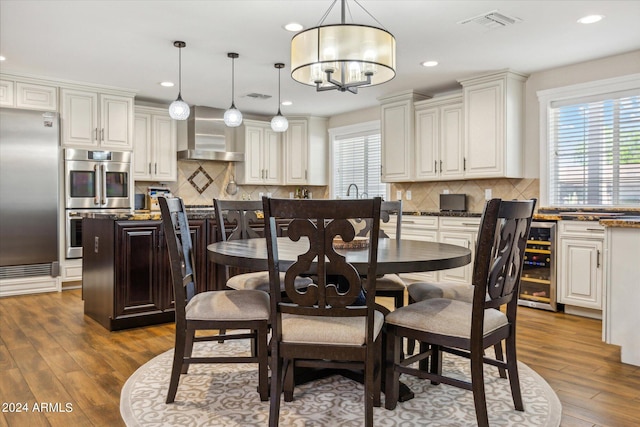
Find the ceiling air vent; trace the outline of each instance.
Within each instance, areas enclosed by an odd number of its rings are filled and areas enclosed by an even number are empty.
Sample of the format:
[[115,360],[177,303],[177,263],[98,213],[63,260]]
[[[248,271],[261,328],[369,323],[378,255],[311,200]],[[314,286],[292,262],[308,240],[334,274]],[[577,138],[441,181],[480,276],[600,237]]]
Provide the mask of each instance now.
[[251,98],[258,99],[268,99],[272,97],[271,95],[256,93],[248,93],[250,94],[246,94],[246,96]]
[[487,28],[499,28],[514,24],[523,21],[518,18],[505,15],[500,13],[496,10],[495,10],[477,16],[459,21],[458,24],[465,24],[473,22],[481,25]]

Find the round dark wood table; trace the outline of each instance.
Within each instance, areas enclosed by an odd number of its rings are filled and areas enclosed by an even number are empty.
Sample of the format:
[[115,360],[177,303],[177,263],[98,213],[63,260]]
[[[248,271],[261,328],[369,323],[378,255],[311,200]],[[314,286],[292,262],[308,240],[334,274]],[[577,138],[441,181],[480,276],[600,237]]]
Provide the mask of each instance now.
[[[443,243],[408,240],[399,240],[383,238],[379,240],[377,267],[377,274],[421,272],[440,270],[461,267],[471,262],[471,251],[463,247]],[[268,270],[266,239],[262,238],[216,242],[207,246],[209,261],[219,264],[257,270]],[[296,260],[297,256],[310,245],[305,237],[296,243],[285,237],[278,237],[278,251],[280,262],[280,267],[284,270]],[[346,261],[354,265],[358,272],[364,275],[367,271],[368,249],[338,249],[335,251],[347,257]]]

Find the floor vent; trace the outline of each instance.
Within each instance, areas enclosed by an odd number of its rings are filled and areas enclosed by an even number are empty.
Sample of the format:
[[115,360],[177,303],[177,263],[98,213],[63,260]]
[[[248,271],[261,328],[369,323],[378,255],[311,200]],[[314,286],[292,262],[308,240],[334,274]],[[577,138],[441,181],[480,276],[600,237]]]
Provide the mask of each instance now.
[[50,276],[55,277],[59,275],[59,267],[57,262],[52,263],[11,266],[6,266],[0,267],[0,279],[11,279],[28,277],[39,276]]
[[518,23],[523,21],[519,18],[505,15],[495,10],[477,16],[459,21],[458,24],[462,24],[475,23],[479,24],[487,28],[500,28]]

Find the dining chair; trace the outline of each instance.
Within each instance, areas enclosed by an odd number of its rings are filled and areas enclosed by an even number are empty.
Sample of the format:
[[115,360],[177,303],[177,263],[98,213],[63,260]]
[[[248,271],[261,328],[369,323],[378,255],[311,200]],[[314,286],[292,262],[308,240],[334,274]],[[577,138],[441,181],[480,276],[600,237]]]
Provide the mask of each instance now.
[[[474,287],[472,302],[443,298],[432,298],[402,307],[390,313],[385,320],[387,330],[385,404],[386,409],[393,409],[397,406],[400,374],[406,374],[429,380],[435,385],[442,383],[472,390],[478,426],[488,426],[483,367],[485,363],[507,369],[515,410],[524,411],[518,374],[516,350],[516,326],[517,298],[526,245],[536,200],[518,201],[504,201],[492,198],[486,205],[481,220],[472,282]],[[470,359],[470,381],[449,377],[442,373],[442,352]],[[421,343],[420,354],[404,356],[401,347],[403,337],[416,340]],[[486,356],[484,350],[504,341],[506,346],[506,362]],[[429,368],[425,370],[411,364],[430,358]],[[504,312],[499,309],[503,306],[507,306]]]
[[[266,292],[258,290],[229,290],[197,292],[197,280],[194,254],[186,211],[182,199],[158,197],[165,237],[168,249],[175,302],[175,320],[176,324],[175,345],[170,383],[166,403],[174,403],[181,374],[187,374],[190,363],[258,363],[258,389],[261,400],[268,401],[268,352],[267,339],[270,311],[269,296]],[[232,357],[202,356],[192,356],[194,342],[244,339],[252,339],[252,355]],[[249,330],[248,332],[233,334],[218,333],[213,335],[194,335],[199,330],[214,330],[223,331],[229,329]]]
[[[293,390],[293,373],[295,368],[335,368],[364,370],[365,426],[373,426],[373,407],[380,404],[381,365],[383,313],[375,309],[374,281],[367,278],[376,278],[378,238],[380,223],[380,198],[352,200],[308,200],[263,198],[271,293],[271,317],[272,321],[270,411],[269,426],[278,426],[281,397],[284,386]],[[349,219],[368,218],[372,220],[372,229],[368,239],[368,264],[365,278],[337,251],[334,245],[349,245],[357,235]],[[296,276],[311,271],[316,279],[306,290],[298,290],[294,284]],[[284,236],[277,238],[276,218],[293,218]],[[310,243],[297,254],[286,248],[286,241],[298,241],[303,239]],[[288,251],[287,256],[298,260],[287,266],[280,265],[280,247]],[[284,290],[286,302],[279,291],[281,269],[285,270]],[[341,292],[333,281],[334,277],[342,277],[341,283],[347,285]],[[363,305],[355,305],[363,288],[365,295]]]
[[[387,297],[393,298],[395,309],[404,305],[405,293],[407,286],[398,274],[385,274],[376,278],[375,292],[376,296]],[[397,218],[395,234],[395,239],[399,242],[401,238],[402,210],[402,200],[396,201],[383,201],[381,204],[381,215],[380,219],[382,223],[388,223],[390,220],[390,215],[395,214]],[[355,222],[364,222],[364,227],[358,230],[357,236],[362,237],[367,237],[371,230],[371,221],[365,221],[361,220]],[[389,238],[390,236],[380,227],[380,238]]]
[[[214,199],[214,207],[218,228],[218,241],[226,241],[257,238],[264,238],[263,230],[264,222],[262,218],[258,218],[258,214],[262,212],[263,206],[260,200],[228,200]],[[246,272],[230,276],[229,266],[224,266],[224,279],[227,287],[235,290],[254,289],[269,292],[269,271]],[[296,277],[296,284],[297,288],[304,288],[313,282],[310,278]],[[231,229],[227,229],[227,224],[232,225]],[[284,280],[284,272],[281,279]]]

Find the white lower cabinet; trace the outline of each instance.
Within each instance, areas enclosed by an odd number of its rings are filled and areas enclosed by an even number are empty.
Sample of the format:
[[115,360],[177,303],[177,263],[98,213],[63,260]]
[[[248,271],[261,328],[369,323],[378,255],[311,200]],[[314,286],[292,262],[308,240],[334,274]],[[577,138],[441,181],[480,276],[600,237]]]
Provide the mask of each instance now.
[[600,317],[597,312],[579,312],[580,308],[601,311],[603,307],[603,270],[604,227],[595,222],[587,221],[559,221],[558,232],[559,246],[558,244],[559,258],[557,275],[558,279],[558,302],[565,304],[565,311],[572,313],[574,306],[578,308],[577,314],[590,315],[594,317]]
[[456,217],[441,217],[439,228],[439,242],[465,247],[471,250],[472,259],[470,263],[462,267],[446,270],[442,270],[438,273],[440,282],[445,282],[467,284],[471,284],[475,254],[475,249],[480,219],[476,217],[466,217],[462,218]]
[[[471,263],[465,266],[452,269],[428,272],[419,272],[403,274],[402,277],[412,281],[445,282],[467,284],[471,284],[473,265],[473,259],[475,255],[475,248],[480,221],[479,217],[414,216],[413,216],[405,215],[402,221],[402,239],[437,242],[460,246],[470,249],[472,253]],[[395,238],[396,216],[392,216],[389,223],[383,224],[383,228],[390,237]]]

